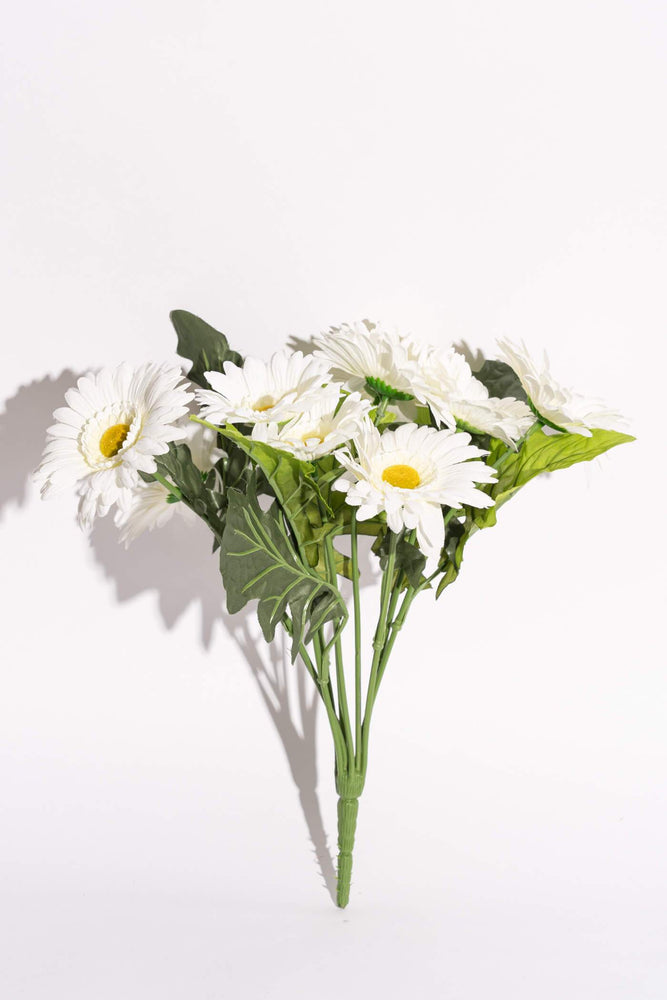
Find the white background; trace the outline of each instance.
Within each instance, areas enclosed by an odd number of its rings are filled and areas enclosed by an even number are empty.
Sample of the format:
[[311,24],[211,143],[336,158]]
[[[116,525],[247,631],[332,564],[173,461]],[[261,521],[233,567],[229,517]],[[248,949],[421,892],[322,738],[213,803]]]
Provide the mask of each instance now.
[[[44,1],[12,6],[3,26],[3,279],[0,383],[2,596],[0,992],[10,1000],[196,1000],[415,996],[470,1000],[663,1000],[667,993],[667,750],[664,607],[665,128],[665,4],[658,2],[297,3]],[[336,826],[330,736],[301,674],[254,643],[253,618],[223,618],[219,578],[206,533],[171,527],[123,552],[106,522],[86,541],[73,522],[73,498],[41,505],[26,477],[38,461],[49,416],[77,374],[100,364],[170,358],[176,342],[166,316],[173,307],[193,310],[224,330],[241,352],[266,355],[291,336],[305,337],[342,320],[377,317],[434,342],[462,341],[491,353],[496,335],[522,336],[537,353],[547,346],[557,376],[626,412],[638,442],[532,485],[502,511],[498,526],[471,541],[461,579],[437,605],[424,595],[401,637],[377,706],[368,783],[361,805],[351,904],[338,912],[327,891]]]

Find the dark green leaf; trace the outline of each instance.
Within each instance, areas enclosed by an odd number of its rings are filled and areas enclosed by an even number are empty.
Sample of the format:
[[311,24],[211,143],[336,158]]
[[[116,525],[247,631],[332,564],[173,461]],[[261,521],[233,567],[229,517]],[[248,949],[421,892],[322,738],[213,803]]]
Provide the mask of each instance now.
[[274,636],[276,627],[288,612],[292,622],[292,660],[297,657],[301,643],[310,641],[314,633],[329,620],[335,622],[338,629],[347,621],[347,610],[338,591],[298,558],[284,529],[279,506],[274,502],[266,512],[262,511],[254,495],[231,490],[228,496],[228,508],[220,555],[220,566],[227,597],[228,613],[236,613],[252,599],[258,599],[258,617],[265,638],[269,643]]
[[216,480],[213,470],[205,476],[193,462],[188,444],[183,443],[171,443],[167,453],[156,457],[157,471],[169,482],[174,484],[180,492],[185,503],[196,513],[206,521],[215,535],[220,536],[224,517],[225,498],[214,489]]
[[[411,543],[404,537],[399,537],[396,546],[396,559],[395,564],[397,572],[404,574],[410,586],[417,587],[423,580],[423,573],[426,562],[426,557],[415,544]],[[385,570],[388,560],[390,544],[390,533],[388,529],[379,545],[373,546],[373,550],[379,555],[381,568]]]
[[243,362],[241,355],[230,349],[226,337],[200,318],[193,314],[184,310],[173,310],[169,316],[178,336],[177,354],[193,363],[188,375],[189,379],[204,388],[211,388],[203,375],[207,371],[223,371],[224,362],[228,361],[241,366]]
[[436,592],[436,599],[441,596],[444,589],[456,580],[460,570],[465,546],[474,528],[472,517],[470,510],[466,510],[466,516],[461,522],[456,518],[450,519],[446,527],[446,534],[443,555],[445,559],[445,570],[438,584]]
[[156,463],[160,473],[175,484],[189,499],[194,500],[204,492],[205,487],[201,477],[201,472],[192,460],[188,445],[184,443],[172,443],[169,447],[169,451],[162,455],[156,456]]
[[491,397],[501,398],[510,397],[526,402],[528,397],[518,377],[510,366],[503,361],[486,360],[480,370],[474,373],[475,377],[485,385]]

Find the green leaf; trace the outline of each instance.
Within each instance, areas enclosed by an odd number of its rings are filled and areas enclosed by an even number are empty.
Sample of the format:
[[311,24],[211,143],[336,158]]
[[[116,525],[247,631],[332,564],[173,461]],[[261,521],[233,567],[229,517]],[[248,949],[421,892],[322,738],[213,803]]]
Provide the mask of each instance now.
[[[157,472],[177,487],[185,503],[196,513],[206,521],[216,537],[220,536],[223,528],[225,500],[223,496],[215,490],[215,475],[212,470],[205,476],[194,463],[188,445],[184,443],[173,443],[169,444],[169,451],[163,455],[156,456]],[[155,478],[148,475],[148,480]]]
[[491,397],[501,398],[510,397],[526,402],[527,395],[518,377],[511,366],[502,361],[486,360],[479,371],[474,372],[474,376],[485,385]]
[[526,436],[518,452],[511,452],[501,442],[493,441],[487,463],[495,465],[498,470],[498,482],[485,490],[496,500],[495,507],[477,511],[474,522],[482,529],[496,524],[496,510],[519,489],[536,476],[544,472],[551,472],[566,468],[576,463],[591,460],[617,445],[633,441],[634,437],[614,431],[594,429],[589,438],[576,434],[563,434],[547,435],[540,429]]
[[436,589],[436,599],[440,597],[445,588],[455,581],[459,574],[462,562],[464,549],[470,535],[474,530],[473,519],[470,510],[466,509],[466,515],[463,521],[454,518],[450,519],[446,527],[446,535],[443,555],[446,556],[445,569]]
[[322,539],[322,527],[332,531],[335,526],[332,522],[323,522],[320,505],[330,517],[334,516],[326,496],[321,492],[313,476],[315,467],[312,463],[301,461],[292,455],[259,441],[246,437],[233,425],[228,425],[219,430],[223,438],[232,442],[247,455],[261,469],[280,504],[299,543],[304,549],[311,566],[323,565],[320,543]]
[[[398,573],[404,574],[409,584],[414,587],[418,587],[423,581],[423,573],[426,563],[426,557],[416,545],[410,542],[403,536],[398,539],[396,546],[396,559],[395,566]],[[388,529],[380,544],[372,547],[375,552],[379,556],[381,568],[385,569],[388,561],[390,542],[390,533]]]
[[242,365],[243,360],[241,355],[230,349],[226,337],[200,318],[193,314],[184,310],[175,310],[170,313],[171,321],[176,331],[178,340],[177,349],[178,355],[193,362],[188,375],[191,381],[206,389],[211,388],[203,375],[207,371],[223,371],[224,362],[229,361],[237,365]]
[[273,502],[267,512],[263,512],[252,492],[245,495],[232,489],[228,496],[228,508],[220,555],[220,566],[227,597],[227,606],[230,614],[236,613],[252,599],[258,599],[258,618],[267,643],[273,639],[276,627],[288,612],[292,622],[292,661],[298,655],[300,644],[309,642],[318,629],[329,621],[335,621],[337,630],[342,628],[347,619],[347,610],[339,592],[299,559],[284,528],[278,503]]
[[418,426],[430,426],[432,423],[430,408],[427,406],[417,405],[416,410],[416,422]]
[[175,483],[184,495],[193,500],[201,496],[205,490],[205,485],[202,479],[201,472],[192,460],[190,449],[186,443],[173,443],[169,444],[169,451],[162,455],[156,456],[156,462],[159,472]]

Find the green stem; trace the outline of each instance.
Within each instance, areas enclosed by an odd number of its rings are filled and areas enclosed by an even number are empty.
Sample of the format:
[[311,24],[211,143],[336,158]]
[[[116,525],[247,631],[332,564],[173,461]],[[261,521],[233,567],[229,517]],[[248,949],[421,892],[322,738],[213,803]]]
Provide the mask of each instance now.
[[[335,662],[338,702],[341,726],[345,735],[349,760],[354,760],[354,744],[350,721],[346,686],[345,681],[341,638],[338,630],[335,640]],[[333,547],[332,535],[327,535],[325,542],[325,554],[329,580],[333,587],[337,587],[337,577]]]
[[398,633],[403,626],[411,605],[417,595],[428,586],[441,571],[440,565],[429,577],[422,581],[418,587],[408,586],[398,614],[394,620],[390,621],[388,638],[383,651],[378,671],[377,684],[378,689],[389,659]]
[[217,433],[221,433],[222,428],[200,417],[191,414],[189,418],[191,421],[196,422],[202,425],[212,429],[216,431]]
[[383,396],[380,399],[375,409],[374,422],[377,426],[383,418],[388,406],[388,398]]
[[377,689],[379,687],[393,648],[397,635],[403,625],[409,609],[414,599],[418,592],[415,588],[408,586],[399,612],[395,619],[391,621],[389,628],[389,634],[380,661],[377,678]]
[[[330,683],[323,683],[320,672],[313,663],[304,643],[302,641],[299,645],[299,654],[315,684],[325,707],[333,738],[336,763],[336,769],[341,771],[347,766],[347,752],[343,735],[331,695]],[[287,615],[283,619],[283,626],[291,637],[293,633],[292,623]]]
[[154,476],[155,480],[162,484],[168,491],[180,501],[183,500],[183,495],[181,491],[178,487],[171,483],[163,476],[158,472],[156,471],[151,474]]
[[387,628],[387,614],[389,606],[391,588],[393,581],[398,536],[394,532],[390,532],[390,544],[388,558],[382,581],[381,602],[379,617],[373,644],[373,655],[366,701],[366,706],[362,729],[362,747],[361,766],[364,771],[367,765],[369,732],[371,715],[377,691],[377,675],[381,657],[384,647]]
[[359,582],[357,524],[357,508],[352,508],[350,531],[351,543],[351,567],[353,594],[355,658],[355,743],[356,749],[355,764],[358,769],[361,763],[362,724],[362,674],[361,651],[361,620]]

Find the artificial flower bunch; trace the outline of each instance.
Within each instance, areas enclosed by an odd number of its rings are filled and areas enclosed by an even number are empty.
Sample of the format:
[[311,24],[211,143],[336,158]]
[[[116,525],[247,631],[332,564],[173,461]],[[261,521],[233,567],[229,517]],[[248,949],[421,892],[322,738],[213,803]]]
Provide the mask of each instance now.
[[[121,540],[128,544],[142,531],[160,526],[176,513],[203,520],[211,531],[231,614],[255,599],[263,635],[269,643],[280,625],[290,636],[292,661],[301,658],[323,701],[333,738],[338,809],[338,906],[348,905],[358,803],[366,777],[372,711],[397,635],[417,594],[431,589],[437,598],[457,577],[468,538],[496,523],[496,510],[533,477],[591,459],[631,437],[621,431],[621,416],[555,382],[546,359],[537,365],[524,347],[500,340],[498,360],[488,360],[474,373],[461,352],[429,346],[365,320],[333,328],[315,338],[312,353],[282,351],[265,361],[233,352],[224,336],[195,315],[179,310],[170,315],[178,337],[178,354],[189,362],[186,379],[180,368],[148,364],[135,369],[126,364],[80,378],[54,416],[41,465],[35,474],[43,496],[68,487],[79,495],[79,522],[84,529],[113,509]],[[381,573],[377,622],[368,658],[363,651],[358,535],[370,535]],[[354,662],[346,677],[341,634],[350,620],[354,633]],[[351,581],[350,609],[340,589],[343,577]]]

